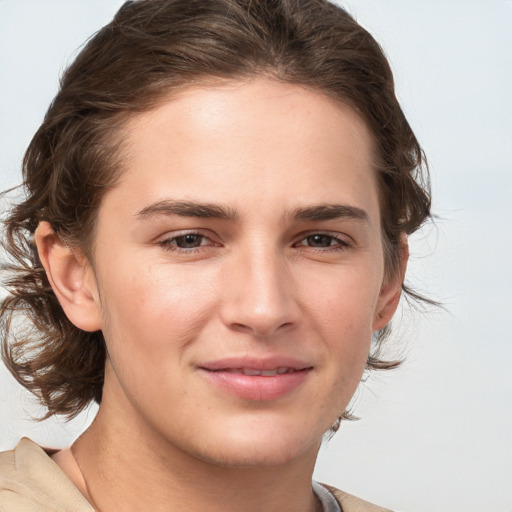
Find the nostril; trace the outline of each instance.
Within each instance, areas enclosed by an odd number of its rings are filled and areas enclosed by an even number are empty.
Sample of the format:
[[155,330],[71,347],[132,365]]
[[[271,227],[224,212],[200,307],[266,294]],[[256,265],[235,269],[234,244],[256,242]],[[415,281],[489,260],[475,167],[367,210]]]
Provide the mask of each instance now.
[[277,322],[261,323],[252,322],[247,324],[236,322],[231,324],[231,328],[238,332],[249,333],[256,336],[266,337],[271,336],[284,329],[290,328],[295,324],[292,322],[287,322],[281,323]]
[[233,329],[239,331],[244,332],[248,332],[253,331],[251,330],[253,329],[248,326],[241,323],[233,323],[231,326]]

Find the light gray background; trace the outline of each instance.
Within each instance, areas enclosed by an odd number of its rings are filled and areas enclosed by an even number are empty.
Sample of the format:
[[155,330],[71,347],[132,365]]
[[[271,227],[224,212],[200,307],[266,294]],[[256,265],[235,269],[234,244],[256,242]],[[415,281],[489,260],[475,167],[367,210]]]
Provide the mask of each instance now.
[[[445,304],[450,313],[435,311],[425,314],[405,311],[402,319],[398,318],[400,340],[394,340],[394,347],[407,357],[402,368],[388,375],[372,376],[357,395],[355,412],[363,418],[358,422],[347,424],[321,452],[315,477],[381,504],[409,512],[510,512],[512,508],[512,339],[509,327],[512,317],[512,0],[348,0],[342,3],[375,35],[388,54],[396,76],[398,95],[412,125],[430,158],[435,210],[440,217],[435,228],[426,229],[412,240],[409,282]],[[109,20],[121,2],[116,0],[0,0],[0,190],[18,184],[21,156],[56,90],[58,76],[83,41]],[[23,434],[50,446],[66,446],[94,416],[94,408],[67,425],[57,421],[34,423],[29,416],[40,412],[4,369],[0,367],[0,449],[10,449]]]

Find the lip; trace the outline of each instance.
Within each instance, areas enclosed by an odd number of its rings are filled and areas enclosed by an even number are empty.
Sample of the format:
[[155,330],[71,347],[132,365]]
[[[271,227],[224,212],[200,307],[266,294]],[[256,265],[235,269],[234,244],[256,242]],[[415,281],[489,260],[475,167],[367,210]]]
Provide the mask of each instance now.
[[[199,364],[198,369],[206,380],[220,390],[244,400],[255,401],[269,401],[276,400],[289,394],[299,387],[307,378],[313,366],[304,361],[291,357],[278,356],[269,358],[235,357],[226,358]],[[247,375],[242,373],[242,369],[265,372],[278,369],[289,368],[290,372],[273,375]]]

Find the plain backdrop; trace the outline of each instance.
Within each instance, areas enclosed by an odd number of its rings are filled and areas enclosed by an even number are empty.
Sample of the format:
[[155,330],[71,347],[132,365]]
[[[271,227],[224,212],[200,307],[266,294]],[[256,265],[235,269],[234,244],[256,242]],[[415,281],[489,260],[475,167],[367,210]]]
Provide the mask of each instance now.
[[[395,322],[396,334],[390,345],[407,360],[399,370],[383,375],[372,375],[361,387],[354,401],[359,421],[342,425],[341,431],[321,449],[315,478],[391,508],[413,512],[511,512],[512,504],[512,337],[509,326],[512,320],[512,8],[511,0],[349,0],[341,3],[376,37],[387,53],[395,73],[399,99],[429,158],[433,183],[434,210],[439,217],[434,227],[428,227],[412,239],[408,281],[427,295],[444,303],[447,311],[414,312],[405,306]],[[22,154],[56,91],[59,75],[84,40],[109,20],[122,2],[113,0],[0,0],[0,190],[19,184]],[[42,411],[0,366],[0,450],[12,448],[23,434],[42,444],[57,447],[67,446],[94,417],[94,406],[68,425],[60,419],[37,423],[30,418]]]

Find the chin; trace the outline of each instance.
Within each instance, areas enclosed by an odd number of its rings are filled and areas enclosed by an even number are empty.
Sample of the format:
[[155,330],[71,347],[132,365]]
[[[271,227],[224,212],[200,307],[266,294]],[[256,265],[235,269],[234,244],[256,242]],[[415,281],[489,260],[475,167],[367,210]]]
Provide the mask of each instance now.
[[322,441],[324,432],[323,430],[316,435],[295,429],[289,428],[283,429],[269,428],[261,424],[258,429],[228,429],[224,428],[221,436],[211,436],[205,437],[209,442],[200,444],[197,448],[196,456],[205,462],[223,467],[242,468],[263,468],[283,466],[291,463],[295,460],[306,458],[311,458],[313,464]]
[[[211,465],[227,468],[246,469],[251,469],[276,467],[288,465],[294,461],[302,458],[305,454],[294,447],[282,447],[276,450],[262,449],[262,447],[253,444],[248,446],[232,446],[227,450],[205,450],[197,454],[198,458]],[[315,445],[314,458],[316,458],[317,447]]]

